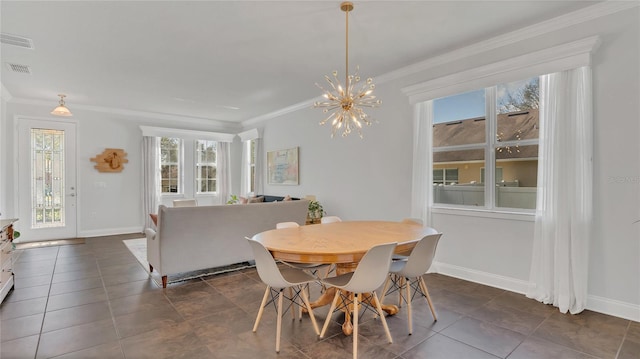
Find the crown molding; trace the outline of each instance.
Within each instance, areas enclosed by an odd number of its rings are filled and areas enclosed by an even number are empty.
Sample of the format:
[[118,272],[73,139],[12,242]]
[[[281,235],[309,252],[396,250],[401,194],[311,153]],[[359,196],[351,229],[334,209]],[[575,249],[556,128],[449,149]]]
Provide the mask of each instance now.
[[518,78],[526,78],[552,72],[556,72],[578,67],[590,65],[591,55],[599,46],[601,42],[598,35],[522,55],[468,70],[437,78],[424,82],[402,88],[402,92],[408,97],[411,104],[466,91],[472,88],[479,88],[489,86],[501,82],[508,82]]
[[[413,75],[438,66],[467,58],[475,55],[529,39],[612,14],[640,6],[640,1],[626,1],[608,0],[579,10],[550,19],[489,39],[439,55],[427,59],[387,73],[374,77],[378,85],[394,80]],[[315,98],[303,102],[241,122],[244,128],[290,113],[312,106],[317,99]]]
[[[199,125],[218,130],[238,132],[241,130],[240,123],[225,121],[179,115],[124,109],[90,105],[72,104],[73,110],[83,110],[110,114],[124,116],[129,116],[157,120],[162,120],[173,123],[177,121],[190,124]],[[53,106],[54,102],[40,100],[21,98],[14,98],[10,101],[13,103],[40,106]]]
[[442,65],[474,56],[478,54],[526,40],[592,20],[636,7],[640,4],[635,1],[606,1],[595,5],[534,24],[475,44],[460,48],[444,54],[435,56],[425,60],[376,77],[376,82],[381,83],[405,77]]
[[269,120],[294,112],[307,108],[311,108],[314,102],[319,100],[322,97],[318,97],[312,99],[303,101],[293,105],[268,113],[246,120],[241,122],[242,128],[248,128]]
[[254,129],[247,130],[237,134],[241,141],[243,142],[245,141],[257,139],[261,137],[261,130],[257,128],[252,128]]
[[236,134],[192,130],[188,130],[176,128],[168,128],[148,126],[139,126],[142,132],[143,136],[168,137],[175,137],[184,139],[201,140],[209,140],[221,142],[232,142],[236,136]]

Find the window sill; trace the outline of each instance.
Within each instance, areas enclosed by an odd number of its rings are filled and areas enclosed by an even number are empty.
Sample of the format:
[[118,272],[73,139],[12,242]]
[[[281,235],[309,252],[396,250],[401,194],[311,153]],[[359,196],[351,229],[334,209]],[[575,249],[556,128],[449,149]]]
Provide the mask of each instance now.
[[496,219],[516,220],[520,221],[535,222],[535,211],[531,210],[524,210],[510,209],[501,210],[495,209],[473,208],[433,206],[430,211],[435,214],[441,214],[463,216],[478,217]]

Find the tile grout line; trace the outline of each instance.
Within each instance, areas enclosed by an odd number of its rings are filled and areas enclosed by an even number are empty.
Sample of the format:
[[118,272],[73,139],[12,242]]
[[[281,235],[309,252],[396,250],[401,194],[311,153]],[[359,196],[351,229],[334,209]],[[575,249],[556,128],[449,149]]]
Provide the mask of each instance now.
[[49,287],[43,313],[43,316],[38,335],[38,340],[36,346],[36,350],[33,358],[37,358],[38,354],[38,350],[40,349],[40,344],[44,326],[44,324],[47,314],[47,309],[50,297],[53,280],[54,275],[57,264],[58,258],[60,251],[60,246],[56,247],[56,252],[54,264],[51,275],[51,278],[49,282]]
[[96,264],[102,285],[103,290],[104,290],[107,301],[107,305],[109,309],[110,314],[118,342],[119,347],[123,358],[126,358],[121,340],[120,335],[117,324],[116,325],[115,317],[111,303],[111,299],[107,290],[106,285],[104,281],[102,272],[101,267],[98,262],[98,258],[95,255],[94,249],[92,245],[92,254],[95,258]]
[[630,330],[631,324],[632,323],[630,320],[629,322],[626,329],[622,339],[615,356],[614,358],[619,358],[623,346],[628,334]]

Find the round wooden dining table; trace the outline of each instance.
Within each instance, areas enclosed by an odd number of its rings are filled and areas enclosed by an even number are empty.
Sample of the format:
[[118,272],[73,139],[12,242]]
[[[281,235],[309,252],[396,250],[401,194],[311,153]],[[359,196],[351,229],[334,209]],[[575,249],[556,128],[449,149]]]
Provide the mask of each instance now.
[[[309,225],[292,228],[275,229],[256,234],[253,238],[263,244],[272,254],[275,259],[288,262],[303,263],[315,263],[336,264],[336,275],[344,273],[354,271],[358,263],[367,251],[375,245],[392,242],[398,242],[395,252],[399,254],[409,254],[420,239],[431,233],[431,229],[414,222],[370,221],[344,221],[331,223]],[[311,303],[312,308],[330,304],[335,292],[335,288],[329,288],[315,302]],[[345,317],[345,321],[342,327],[345,334],[349,335],[352,331],[350,320],[350,314],[347,310]],[[398,313],[398,307],[394,305],[382,305],[383,310],[392,315]]]

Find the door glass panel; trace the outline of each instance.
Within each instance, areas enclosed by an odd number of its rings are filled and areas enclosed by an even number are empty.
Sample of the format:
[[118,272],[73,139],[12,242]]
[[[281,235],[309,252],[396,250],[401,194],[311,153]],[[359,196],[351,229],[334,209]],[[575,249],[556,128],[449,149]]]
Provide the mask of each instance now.
[[65,187],[64,182],[64,131],[47,129],[31,129],[31,171],[32,177],[31,194],[32,228],[59,227],[65,227],[64,210]]

